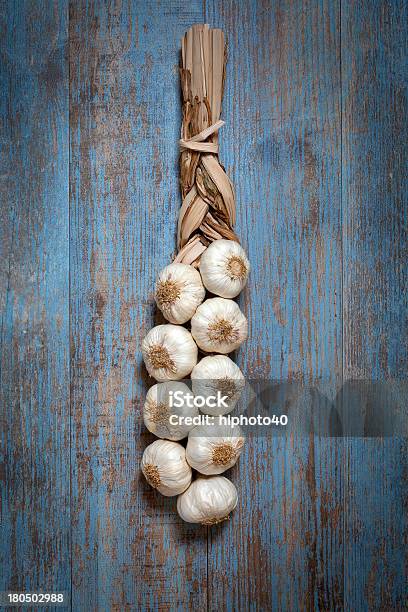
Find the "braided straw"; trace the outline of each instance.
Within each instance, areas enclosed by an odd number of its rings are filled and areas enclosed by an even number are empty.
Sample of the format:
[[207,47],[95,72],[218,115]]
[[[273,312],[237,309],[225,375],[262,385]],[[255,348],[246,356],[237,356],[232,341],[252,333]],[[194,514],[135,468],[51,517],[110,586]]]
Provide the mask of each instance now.
[[197,266],[202,253],[212,241],[222,238],[239,241],[233,230],[235,222],[235,197],[233,187],[218,159],[218,132],[224,123],[220,118],[226,60],[224,38],[223,32],[218,29],[211,29],[206,25],[195,25],[187,31],[182,40],[182,59],[180,71],[183,104],[180,146],[180,179],[183,202],[179,214],[177,240],[178,252],[175,261]]

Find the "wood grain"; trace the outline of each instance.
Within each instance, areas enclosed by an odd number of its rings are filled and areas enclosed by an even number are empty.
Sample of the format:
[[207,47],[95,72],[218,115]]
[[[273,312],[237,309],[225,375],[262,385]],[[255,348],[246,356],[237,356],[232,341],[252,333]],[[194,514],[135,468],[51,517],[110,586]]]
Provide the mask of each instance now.
[[49,11],[43,11],[37,1],[18,2],[1,2],[0,20],[1,44],[0,77],[1,169],[0,173],[1,213],[0,263],[1,267],[1,335],[0,428],[1,448],[0,465],[1,509],[1,589],[31,590],[36,589],[70,591],[69,440],[69,307],[68,178],[69,162],[67,41],[68,37],[67,2],[48,2]]
[[[252,270],[250,283],[243,297],[244,310],[250,315],[250,338],[238,357],[248,377],[312,381],[322,378],[334,391],[341,377],[341,270],[337,263],[341,258],[339,8],[338,2],[268,2],[207,2],[207,20],[228,32],[228,63],[224,112],[226,126],[221,143],[221,156],[236,185],[238,232],[248,246]],[[211,531],[209,566],[210,609],[248,609],[248,601],[254,609],[301,610],[340,604],[342,593],[342,524],[331,517],[341,512],[340,472],[341,444],[298,436],[285,439],[256,439],[250,443],[235,475],[240,488],[240,506],[230,524],[219,532]]]
[[[192,24],[205,21],[226,31],[229,56],[222,117],[226,122],[220,137],[220,157],[236,187],[238,234],[249,251],[253,273],[240,302],[250,321],[250,340],[236,357],[248,378],[288,381],[290,395],[298,382],[317,381],[331,400],[343,379],[407,377],[407,209],[404,161],[407,136],[406,110],[407,2],[402,0],[282,0],[204,1],[76,0],[46,0],[2,1],[1,5],[1,173],[2,218],[0,247],[1,311],[1,589],[72,589],[72,610],[404,610],[407,603],[407,447],[405,439],[346,439],[296,435],[250,438],[239,465],[229,473],[239,489],[240,503],[229,522],[211,530],[182,523],[175,512],[175,500],[160,497],[140,478],[139,463],[144,447],[153,440],[143,427],[140,412],[149,382],[140,357],[141,338],[154,323],[162,322],[153,305],[152,288],[157,273],[175,253],[177,216],[180,205],[177,144],[181,124],[178,66],[180,38]],[[310,395],[302,403],[305,414],[310,406]]]
[[[344,305],[343,312],[345,378],[384,380],[401,377],[406,379],[408,342],[407,261],[407,200],[405,159],[407,136],[407,40],[408,6],[406,2],[350,2],[342,8],[343,184]],[[393,437],[382,439],[347,439],[345,470],[345,599],[345,608],[379,610],[404,610],[407,603],[407,527],[406,503],[408,498],[407,449],[406,440]]]
[[146,433],[140,413],[145,398],[147,378],[140,354],[141,340],[153,323],[155,313],[151,294],[157,272],[168,262],[175,249],[176,218],[179,205],[177,151],[180,117],[177,51],[182,35],[192,22],[202,21],[201,7],[193,2],[184,9],[181,4],[83,1],[72,3],[70,13],[71,209],[72,428],[73,608],[86,610],[191,609],[206,604],[206,531],[182,523],[176,512],[175,499],[165,499],[151,490],[138,470],[142,452],[153,437]]

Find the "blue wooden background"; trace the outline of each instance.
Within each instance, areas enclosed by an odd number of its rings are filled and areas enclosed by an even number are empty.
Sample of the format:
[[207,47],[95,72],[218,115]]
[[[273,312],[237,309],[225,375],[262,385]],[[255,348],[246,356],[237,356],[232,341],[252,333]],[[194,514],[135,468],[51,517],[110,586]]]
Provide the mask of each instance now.
[[299,437],[251,439],[231,477],[239,486],[240,502],[229,523],[212,529],[183,524],[175,512],[175,501],[157,496],[141,478],[137,466],[149,438],[142,425],[140,412],[148,382],[141,364],[140,341],[156,317],[152,297],[153,279],[174,253],[176,216],[179,208],[177,142],[180,125],[178,56],[181,34],[194,23],[207,22],[224,30],[228,39],[228,61],[220,155],[236,187],[239,233],[252,261],[253,274],[241,301],[250,321],[250,339],[237,358],[248,377],[295,379],[321,378],[337,390],[343,379],[404,377],[407,369],[407,217],[405,152],[407,139],[407,45],[408,3],[404,0],[74,0],[1,0],[1,237],[1,573],[0,590],[65,590],[71,598],[71,610],[404,610],[407,604],[407,443],[401,438],[375,439]]

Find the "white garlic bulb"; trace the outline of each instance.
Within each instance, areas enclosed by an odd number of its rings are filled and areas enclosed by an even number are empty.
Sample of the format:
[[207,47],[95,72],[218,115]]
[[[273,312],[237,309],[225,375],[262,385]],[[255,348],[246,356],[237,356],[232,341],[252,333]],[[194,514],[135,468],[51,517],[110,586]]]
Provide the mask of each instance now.
[[207,398],[210,396],[216,396],[218,392],[227,397],[225,401],[227,407],[220,405],[212,407],[206,404],[200,409],[203,413],[215,416],[227,414],[233,410],[240,396],[245,384],[245,379],[239,367],[228,357],[224,355],[215,355],[205,357],[199,361],[191,373],[192,385],[193,394]]
[[160,272],[155,291],[155,301],[166,319],[175,324],[182,324],[188,321],[194,314],[198,305],[202,303],[205,295],[205,290],[199,272],[192,266],[181,263],[172,263],[166,267]]
[[142,354],[149,374],[159,381],[174,380],[179,380],[187,376],[191,371],[197,362],[198,349],[189,331],[183,327],[169,324],[163,324],[155,327],[148,332],[142,343]]
[[207,477],[209,478],[201,477],[197,478],[184,493],[179,496],[177,502],[177,509],[180,516],[184,521],[191,523],[199,523],[205,525],[211,525],[219,523],[228,518],[231,511],[235,509],[238,499],[237,489],[231,481],[222,476]]
[[158,437],[170,440],[177,441],[187,437],[188,433],[195,426],[192,424],[187,425],[180,419],[176,424],[171,422],[171,416],[182,417],[197,417],[199,413],[198,408],[189,404],[186,400],[188,396],[192,397],[192,393],[187,385],[181,382],[173,381],[153,385],[148,391],[143,410],[143,416],[145,425],[149,431]]
[[216,352],[226,354],[236,349],[246,340],[248,332],[247,320],[237,304],[232,300],[221,298],[212,298],[205,301],[197,308],[196,312],[191,321],[191,333],[198,346],[204,351],[209,352]]
[[172,496],[177,495],[185,491],[191,483],[192,477],[192,471],[186,460],[185,451],[184,447],[176,442],[164,440],[157,440],[146,448],[143,454],[141,465],[141,469],[148,483],[159,491],[163,496]]
[[226,298],[234,298],[241,292],[247,281],[250,269],[250,264],[243,248],[235,241],[223,239],[213,241],[206,250],[202,254],[199,267],[203,283],[208,290],[217,295]]
[[214,425],[201,425],[196,427],[190,431],[186,451],[186,457],[188,464],[202,474],[209,475],[220,474],[235,465],[242,451],[245,440],[239,427],[237,426],[233,427],[229,425],[216,424]]

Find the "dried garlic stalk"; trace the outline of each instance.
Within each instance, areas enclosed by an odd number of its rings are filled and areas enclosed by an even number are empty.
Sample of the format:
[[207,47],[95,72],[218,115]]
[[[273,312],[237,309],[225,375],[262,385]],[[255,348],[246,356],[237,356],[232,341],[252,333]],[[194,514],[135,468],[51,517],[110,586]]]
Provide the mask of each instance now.
[[179,215],[178,230],[178,254],[175,261],[197,266],[202,253],[211,242],[223,238],[239,242],[233,230],[235,219],[235,199],[233,187],[218,159],[218,131],[223,124],[220,118],[225,71],[225,48],[223,31],[211,28],[206,24],[193,26],[182,39],[182,63],[180,71],[183,105],[183,114],[181,136],[180,179],[183,202]]

